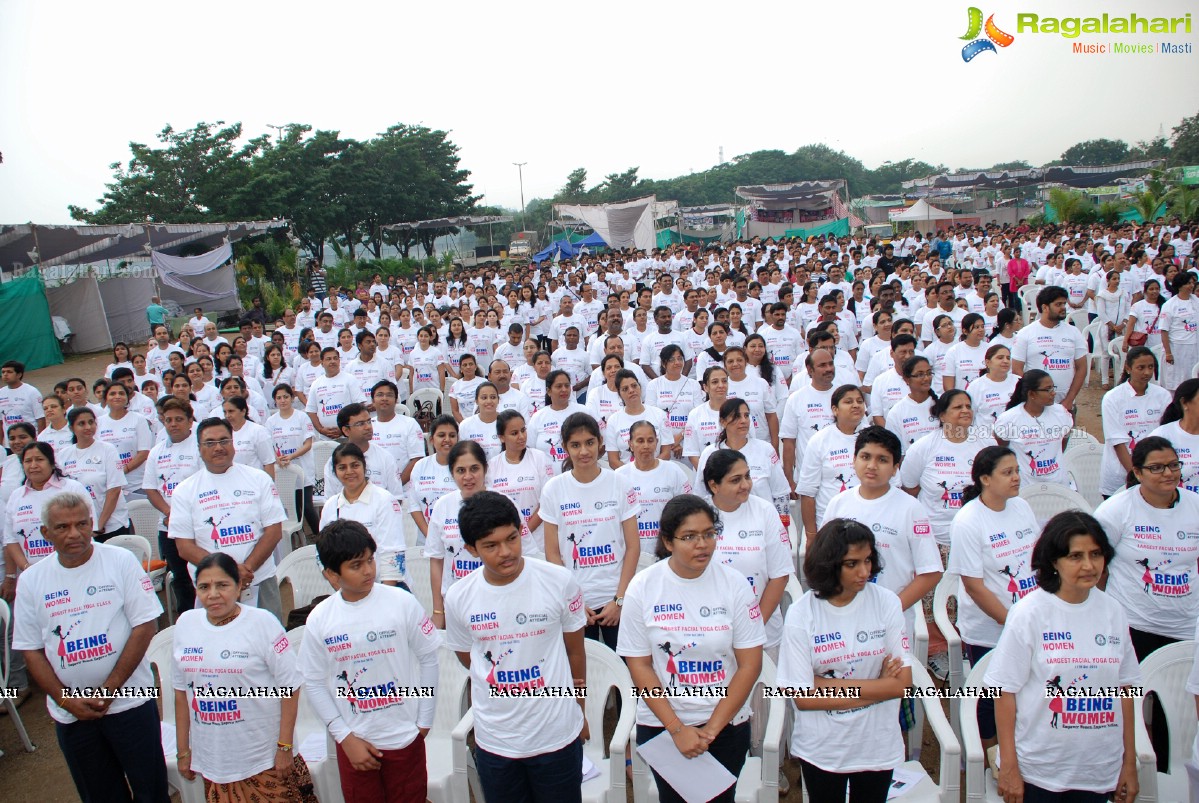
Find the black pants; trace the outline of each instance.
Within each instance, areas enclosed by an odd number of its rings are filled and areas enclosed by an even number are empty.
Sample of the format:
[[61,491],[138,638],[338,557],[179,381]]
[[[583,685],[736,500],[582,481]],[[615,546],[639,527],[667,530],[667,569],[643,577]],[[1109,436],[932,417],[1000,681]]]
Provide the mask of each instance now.
[[155,702],[149,701],[137,707],[120,713],[106,715],[96,720],[79,721],[69,724],[56,724],[57,739],[81,800],[96,803],[169,803],[169,790],[165,763],[162,751],[158,710]]
[[103,533],[98,532],[93,535],[96,542],[103,543],[116,536],[123,535],[133,534],[134,530],[128,521],[126,524],[120,528],[111,532]]
[[[708,747],[708,753],[737,778],[740,774],[749,752],[751,735],[750,720],[736,725],[728,725],[722,730]],[[661,803],[683,803],[684,799],[654,771],[654,776]],[[642,725],[637,725],[636,741],[638,745],[643,744],[662,733],[665,728]],[[710,798],[710,803],[733,803],[735,796],[736,782],[729,788]],[[812,803],[827,799],[810,795]]]
[[845,801],[847,785],[849,790],[849,803],[885,803],[892,779],[893,770],[871,771],[862,771],[851,773],[837,773],[824,770],[800,758],[803,780],[810,801]]
[[[977,721],[980,738],[984,740],[995,739],[997,734],[994,699],[980,698],[977,704]],[[969,644],[963,641],[961,646],[972,666],[977,666],[979,661],[995,648]]]
[[619,630],[619,626],[587,625],[584,631],[585,638],[601,642],[614,651],[616,650]]
[[307,524],[314,537],[319,533],[319,518],[313,501],[314,493],[314,485],[309,485],[296,489],[296,507],[301,513],[300,517],[302,522]]
[[1063,792],[1051,792],[1026,782],[1024,786],[1024,803],[1106,803],[1108,796],[1104,794],[1094,792],[1074,790]]
[[[1157,696],[1150,693],[1151,705],[1149,729],[1151,742],[1156,754],[1158,771],[1164,773],[1170,772],[1169,765],[1169,734],[1164,710]],[[1177,639],[1130,628],[1130,635],[1138,661],[1142,663],[1149,654],[1162,647],[1180,641]]]
[[173,576],[168,593],[174,595],[176,616],[181,613],[195,608],[195,588],[188,569],[188,564],[180,557],[174,540],[169,538],[165,531],[160,531],[158,535],[161,556]]

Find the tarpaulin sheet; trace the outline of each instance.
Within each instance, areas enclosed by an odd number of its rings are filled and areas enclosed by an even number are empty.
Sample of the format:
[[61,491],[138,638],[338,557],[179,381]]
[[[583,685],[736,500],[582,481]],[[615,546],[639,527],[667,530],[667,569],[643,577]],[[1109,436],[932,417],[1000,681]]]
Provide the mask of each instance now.
[[0,284],[0,309],[4,309],[4,325],[0,327],[0,353],[7,359],[12,359],[22,362],[28,371],[62,363],[63,359],[55,334],[43,283],[39,273],[34,270],[25,276]]
[[849,218],[845,218],[811,228],[803,228],[789,229],[784,232],[785,237],[795,237],[806,238],[812,236],[822,237],[831,234],[838,237],[848,236],[850,232]]

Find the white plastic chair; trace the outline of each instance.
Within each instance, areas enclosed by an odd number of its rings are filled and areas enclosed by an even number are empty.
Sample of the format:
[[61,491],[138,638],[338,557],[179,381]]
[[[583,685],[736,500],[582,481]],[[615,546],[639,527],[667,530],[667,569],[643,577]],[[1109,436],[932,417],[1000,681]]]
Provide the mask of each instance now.
[[307,545],[288,554],[278,565],[276,574],[280,587],[286,580],[291,585],[293,597],[293,608],[300,608],[310,604],[315,597],[333,593],[333,588],[325,578],[318,559],[315,545]]
[[1079,427],[1075,427],[1070,430],[1066,449],[1068,450],[1087,444],[1101,446],[1101,442],[1094,436],[1084,429]]
[[1084,385],[1089,388],[1092,366],[1097,363],[1100,375],[1101,384],[1107,384],[1107,361],[1108,355],[1101,330],[1102,321],[1097,319],[1082,330],[1082,336],[1085,343],[1090,338],[1090,350],[1087,356],[1087,367]]
[[406,403],[410,415],[415,418],[423,405],[431,405],[434,417],[449,410],[449,406],[446,402],[442,392],[434,388],[423,388],[413,393]]
[[1063,485],[1052,483],[1036,483],[1021,487],[1020,497],[1027,501],[1035,514],[1039,527],[1043,527],[1048,520],[1058,513],[1070,510],[1080,510],[1089,514],[1093,511],[1093,507],[1084,496]]
[[[153,638],[147,650],[146,656],[157,674],[161,706],[161,721],[164,735],[169,730],[173,731],[175,724],[175,701],[172,680],[173,648],[173,626],[158,632]],[[182,803],[202,803],[206,800],[203,782],[198,773],[192,781],[185,780],[178,770],[175,758],[175,743],[173,739],[163,745],[169,784],[179,792]]]
[[[160,578],[165,574],[166,568],[161,568],[149,571],[150,562],[153,558],[155,551],[152,547],[150,539],[144,536],[135,534],[112,536],[105,544],[124,548],[132,552],[153,580]],[[158,538],[155,533],[155,543]]]
[[[425,608],[426,612],[431,614],[433,609],[433,598],[430,578],[429,559],[417,551],[408,551],[406,555],[406,569],[410,591]],[[443,570],[448,569],[443,564]]]
[[1018,293],[1022,303],[1022,314],[1024,326],[1027,325],[1031,320],[1039,315],[1036,305],[1036,297],[1041,290],[1045,289],[1045,285],[1036,285],[1030,283],[1021,288]]
[[[929,658],[929,648],[930,638],[928,624],[925,617],[922,604],[918,602],[910,609],[914,615],[914,631],[912,635],[910,650],[915,663],[921,666],[926,666]],[[914,721],[913,726],[908,732],[908,759],[914,761],[918,761],[921,753],[924,721],[923,708],[916,705],[914,713]]]
[[[960,598],[963,593],[959,575],[945,572],[934,591],[933,608],[934,622],[946,641],[949,664],[949,670],[947,682],[949,690],[956,692],[961,689],[969,669],[969,663],[964,651],[960,633],[949,617],[948,602],[951,597]],[[949,718],[955,732],[960,740],[960,712],[957,699],[952,697],[949,703]]]
[[314,505],[318,510],[323,507],[325,499],[324,484],[324,468],[329,462],[338,443],[334,441],[322,440],[314,441],[311,452],[313,456],[314,466]]
[[1155,755],[1145,721],[1145,701],[1140,699],[1135,707],[1137,754],[1144,757],[1152,772],[1140,774],[1151,776],[1142,781],[1138,800],[1185,801],[1189,799],[1188,776],[1185,764],[1190,759],[1196,735],[1197,725],[1194,696],[1187,693],[1185,686],[1192,667],[1196,646],[1195,641],[1181,641],[1158,649],[1141,661],[1141,672],[1146,693],[1152,691],[1157,695],[1165,712],[1169,733],[1169,773],[1157,772]]
[[1080,310],[1069,313],[1068,318],[1068,323],[1080,330],[1085,330],[1090,323],[1089,314],[1086,310]]
[[[276,549],[276,561],[281,560],[296,547],[302,545],[303,523],[296,501],[296,492],[301,488],[304,481],[303,471],[297,465],[291,464],[285,467],[275,466],[275,481],[277,490],[287,518],[282,524],[283,537]],[[294,537],[297,533],[301,535],[300,544]],[[286,541],[287,547],[283,548]]]
[[1122,345],[1123,339],[1121,335],[1109,341],[1106,346],[1108,355],[1112,360],[1113,364],[1113,384],[1119,383],[1119,379],[1122,375],[1126,358],[1126,352],[1122,350]]
[[[160,513],[145,499],[133,499],[128,502],[131,523],[135,534],[146,538],[151,548],[151,560],[161,560],[158,537]],[[173,624],[175,619],[173,594],[171,590],[173,576],[168,567],[151,573],[151,578],[156,581],[156,587],[162,587],[168,623]],[[158,577],[162,578],[160,583]]]
[[1100,491],[1101,467],[1103,447],[1092,439],[1075,444],[1072,437],[1071,442],[1064,454],[1064,466],[1080,493],[1094,509],[1104,500]]
[[453,734],[469,707],[468,700],[469,674],[459,661],[455,652],[447,647],[442,647],[439,658],[440,671],[438,683],[436,712],[433,725],[426,739],[426,756],[428,780],[428,799],[434,803],[456,803],[469,801],[466,775],[457,773],[453,760]]
[[658,559],[654,553],[649,553],[643,552],[638,559],[637,573],[638,573],[658,562]]
[[[3,707],[7,711],[10,721],[14,723],[19,738],[26,752],[34,752],[36,748],[32,742],[21,718],[15,700],[5,697],[2,701]],[[3,664],[0,668],[0,688],[10,689],[9,678],[11,654],[9,640],[4,636],[2,653]],[[0,598],[0,636],[7,634],[12,614],[8,604]]]

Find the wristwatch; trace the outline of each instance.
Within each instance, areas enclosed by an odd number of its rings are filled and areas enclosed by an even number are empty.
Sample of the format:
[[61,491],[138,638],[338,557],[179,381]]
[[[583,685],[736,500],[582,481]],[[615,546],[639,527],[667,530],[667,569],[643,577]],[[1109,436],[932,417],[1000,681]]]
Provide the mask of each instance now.
[[623,607],[624,600],[624,596],[614,596],[614,600],[618,607]]

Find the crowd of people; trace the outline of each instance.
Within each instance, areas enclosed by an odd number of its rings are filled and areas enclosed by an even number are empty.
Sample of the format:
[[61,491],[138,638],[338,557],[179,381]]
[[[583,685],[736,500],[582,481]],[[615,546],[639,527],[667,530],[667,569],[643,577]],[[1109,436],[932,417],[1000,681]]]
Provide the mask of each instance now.
[[[812,800],[883,801],[904,752],[913,627],[946,570],[961,577],[957,623],[973,663],[993,652],[986,681],[1004,691],[994,705],[980,704],[980,737],[999,748],[998,790],[1008,802],[1134,800],[1137,787],[1131,699],[1099,695],[1086,724],[1044,694],[1137,686],[1140,660],[1163,645],[1196,637],[1199,600],[1188,584],[1199,564],[1199,305],[1193,232],[1177,221],[1115,227],[962,227],[934,236],[745,241],[709,247],[603,253],[574,260],[329,286],[319,265],[301,302],[273,322],[256,302],[235,333],[222,333],[198,308],[176,334],[163,319],[144,344],[117,344],[105,373],[35,389],[13,359],[0,369],[5,460],[0,468],[5,600],[14,605],[10,686],[41,688],[82,799],[167,799],[155,704],[134,694],[87,698],[71,690],[152,688],[145,654],[162,609],[152,583],[131,553],[104,542],[132,531],[128,503],[143,498],[161,514],[158,542],[177,610],[172,674],[179,773],[203,778],[210,800],[299,800],[306,767],[295,751],[296,698],[239,700],[220,689],[274,687],[305,695],[337,743],[336,759],[346,800],[424,800],[424,742],[435,708],[438,650],[449,647],[470,671],[478,772],[487,800],[578,800],[586,722],[570,691],[587,687],[586,638],[620,654],[639,689],[636,743],[665,738],[686,758],[709,754],[737,776],[750,746],[750,693],[769,660],[795,698],[788,745]],[[1018,494],[1023,483],[1073,483],[1064,456],[1093,351],[1113,341],[1125,359],[1103,398],[1102,506],[1040,522]],[[300,650],[289,650],[275,560],[286,517],[275,480],[281,471],[296,475],[295,509],[312,537],[332,595],[311,610]],[[406,563],[416,552],[428,557],[432,608],[416,601]],[[403,405],[432,391],[441,413],[414,418]],[[655,770],[660,799],[683,799]],[[797,572],[807,592],[783,604]],[[333,455],[317,466],[313,445],[324,441]]]

